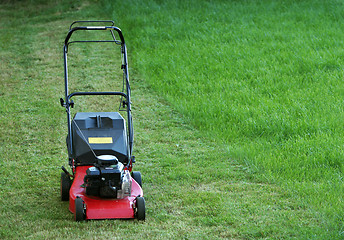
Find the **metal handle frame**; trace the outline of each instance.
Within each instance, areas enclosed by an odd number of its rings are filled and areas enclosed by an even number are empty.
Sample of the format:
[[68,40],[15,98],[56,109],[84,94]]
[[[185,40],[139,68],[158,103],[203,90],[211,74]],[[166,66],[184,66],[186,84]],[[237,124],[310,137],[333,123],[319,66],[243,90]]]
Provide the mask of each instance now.
[[110,20],[83,20],[79,21],[74,21],[70,26],[69,30],[71,30],[73,25],[80,23],[111,23],[111,26],[114,26],[114,21]]
[[[75,96],[94,95],[118,95],[124,97],[126,100],[127,124],[128,130],[129,154],[128,158],[131,159],[133,143],[133,128],[131,112],[131,102],[129,78],[128,66],[126,45],[124,39],[121,29],[114,26],[114,21],[76,21],[71,24],[64,42],[63,52],[64,56],[64,70],[65,92],[65,104],[62,105],[66,108],[67,115],[68,131],[70,151],[70,155],[72,155],[72,141],[71,118],[70,109],[72,104],[71,98]],[[126,93],[120,92],[74,92],[69,95],[68,82],[68,71],[67,60],[68,46],[72,43],[84,43],[86,42],[91,42],[95,43],[104,42],[113,42],[116,44],[121,45],[121,50],[123,62],[122,63],[123,75],[125,79]],[[98,31],[101,30],[107,30],[111,33],[113,40],[95,41],[69,41],[73,33],[80,31]],[[74,24],[83,23],[111,23],[111,26],[84,26],[72,27]],[[118,41],[115,37],[113,31],[117,31],[120,41]]]

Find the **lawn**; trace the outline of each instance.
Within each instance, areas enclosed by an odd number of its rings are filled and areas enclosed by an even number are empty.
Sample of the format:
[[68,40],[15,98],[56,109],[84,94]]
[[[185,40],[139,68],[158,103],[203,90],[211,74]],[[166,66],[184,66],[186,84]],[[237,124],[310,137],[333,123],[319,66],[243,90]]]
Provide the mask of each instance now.
[[219,1],[203,1],[143,2],[135,4],[131,3],[113,9],[113,16],[120,23],[124,22],[131,33],[137,36],[132,39],[137,59],[137,67],[153,89],[176,109],[189,124],[224,147],[231,158],[249,166],[270,181],[284,187],[298,196],[308,205],[326,216],[325,225],[341,234],[343,230],[343,116],[343,33],[341,32],[344,7],[342,1],[235,1],[231,2]]
[[[288,1],[95,1],[59,1],[1,1],[0,6],[0,72],[1,78],[0,96],[1,150],[0,197],[0,239],[182,239],[326,239],[343,239],[343,164],[343,129],[342,125],[343,65],[342,35],[344,6],[340,1]],[[142,172],[147,211],[146,222],[114,220],[75,223],[68,209],[68,203],[59,201],[60,167],[67,164],[65,110],[59,106],[59,98],[64,95],[62,47],[70,22],[81,19],[113,19],[122,30],[127,41],[131,82],[135,136],[134,154],[137,161],[134,169]],[[109,58],[106,51],[100,51],[95,57],[90,50],[77,49],[79,53],[70,56],[84,65],[71,64],[76,83],[91,89],[112,87],[112,82],[99,78],[97,72],[104,64],[121,64],[114,58]],[[100,107],[114,107],[110,101]],[[86,101],[81,100],[75,104],[81,107]],[[86,69],[89,60],[95,64]],[[93,107],[99,108],[99,103],[94,102]]]

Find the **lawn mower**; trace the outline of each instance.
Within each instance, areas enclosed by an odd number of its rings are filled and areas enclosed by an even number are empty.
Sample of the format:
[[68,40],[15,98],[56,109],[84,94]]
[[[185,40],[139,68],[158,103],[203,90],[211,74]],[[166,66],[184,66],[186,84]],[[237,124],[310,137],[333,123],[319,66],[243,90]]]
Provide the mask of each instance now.
[[[65,40],[63,49],[64,57],[64,67],[65,97],[60,99],[60,103],[66,110],[67,116],[68,132],[66,140],[71,173],[62,165],[61,180],[61,200],[69,202],[69,209],[74,215],[76,221],[80,221],[92,219],[125,219],[136,218],[140,220],[145,220],[145,201],[143,195],[141,173],[132,170],[135,159],[132,155],[133,141],[133,127],[132,122],[129,78],[126,47],[122,31],[114,25],[114,21],[76,21],[71,24]],[[109,91],[91,92],[90,91],[69,93],[68,81],[67,54],[71,45],[80,43],[102,43],[111,44],[120,47],[122,62],[121,68],[123,72],[123,90],[118,92]],[[120,104],[119,110],[126,112],[126,119],[118,112],[77,112],[72,119],[71,110],[74,106],[73,98],[79,96],[91,96],[118,96]],[[75,41],[70,39],[75,32],[88,32],[103,31],[110,33],[110,40],[93,40],[88,38]],[[100,23],[107,26],[92,26]]]

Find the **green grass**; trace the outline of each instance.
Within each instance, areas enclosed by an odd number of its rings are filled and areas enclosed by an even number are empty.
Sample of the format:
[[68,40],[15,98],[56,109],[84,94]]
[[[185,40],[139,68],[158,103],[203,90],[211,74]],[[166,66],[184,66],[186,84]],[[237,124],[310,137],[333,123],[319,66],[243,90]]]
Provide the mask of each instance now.
[[[160,2],[140,1],[135,4],[131,2],[119,9],[115,8],[113,14],[120,23],[125,23],[130,34],[135,36],[131,40],[137,51],[135,63],[155,91],[162,96],[195,127],[218,143],[225,145],[231,157],[245,163],[265,176],[271,181],[280,184],[298,195],[310,206],[326,215],[326,228],[342,233],[343,229],[343,118],[343,41],[342,24],[344,8],[342,1],[245,1],[241,2],[207,1],[186,1]],[[122,14],[125,8],[127,14]]]
[[[341,47],[343,36],[341,32],[344,7],[340,1],[304,1],[300,2],[264,1],[120,1],[108,1],[94,2],[65,0],[60,2],[52,1],[36,1],[0,2],[0,76],[1,81],[0,94],[1,153],[0,194],[0,238],[5,239],[182,239],[292,239],[341,239],[343,235],[342,163],[343,151],[342,103],[343,51]],[[68,210],[68,204],[59,200],[60,165],[67,165],[65,112],[59,105],[59,98],[64,95],[62,47],[70,22],[80,19],[107,19],[113,18],[126,36],[129,55],[135,134],[135,154],[137,161],[135,169],[142,172],[147,211],[147,221],[90,221],[76,224]],[[99,72],[105,75],[111,71],[102,64],[121,64],[112,58],[102,58],[108,51],[100,52],[93,56],[93,46],[85,50],[76,47],[70,53],[80,65],[69,64],[77,70],[71,72],[76,89],[81,85],[88,89],[109,88],[114,80],[100,77]],[[77,98],[76,103],[78,109],[84,110],[83,105],[87,101]],[[101,103],[92,101],[91,107],[99,108]],[[102,107],[114,107],[109,100]],[[92,68],[86,68],[92,62]]]

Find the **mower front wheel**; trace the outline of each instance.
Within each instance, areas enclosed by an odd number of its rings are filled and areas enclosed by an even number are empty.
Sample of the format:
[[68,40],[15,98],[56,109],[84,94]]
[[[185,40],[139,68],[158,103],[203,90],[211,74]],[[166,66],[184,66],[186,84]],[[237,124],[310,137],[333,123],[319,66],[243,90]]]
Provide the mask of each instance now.
[[138,171],[133,171],[132,173],[132,177],[140,186],[142,189],[142,180],[141,173]]
[[71,185],[71,180],[69,176],[64,172],[61,172],[61,181],[60,188],[61,200],[64,201],[68,201],[69,199],[69,193]]
[[138,220],[145,220],[145,201],[143,197],[137,197],[136,200],[136,216]]
[[75,200],[75,219],[77,222],[82,221],[86,219],[85,207],[83,199],[79,197],[78,196]]

